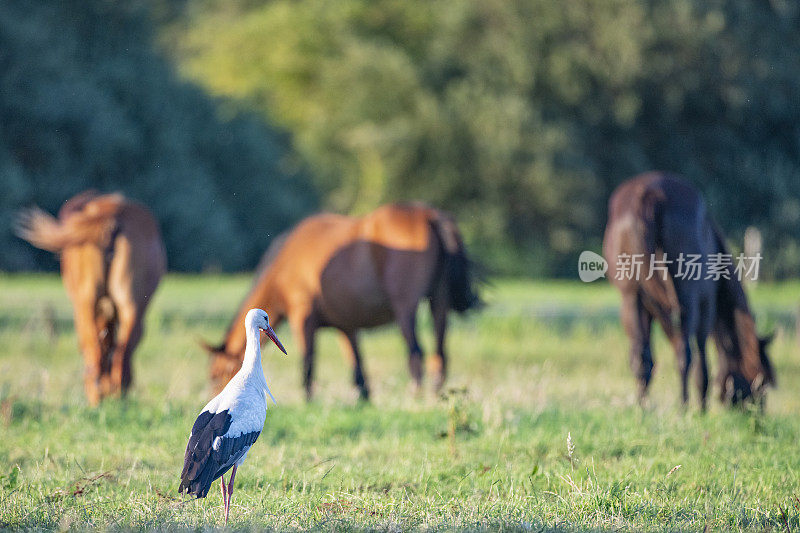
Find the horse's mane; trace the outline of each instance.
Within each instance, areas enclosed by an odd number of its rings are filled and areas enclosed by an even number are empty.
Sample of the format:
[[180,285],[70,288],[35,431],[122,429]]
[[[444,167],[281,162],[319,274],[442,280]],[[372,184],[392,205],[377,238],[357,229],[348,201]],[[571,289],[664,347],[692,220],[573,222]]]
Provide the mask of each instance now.
[[[714,328],[716,342],[734,368],[737,368],[750,383],[762,372],[769,373],[769,370],[763,367],[760,355],[759,341],[754,322],[743,287],[734,270],[734,266],[729,264],[727,272],[729,279],[721,278],[717,286],[716,321]],[[715,253],[729,254],[728,250],[718,226],[709,219],[714,234],[716,245]]]

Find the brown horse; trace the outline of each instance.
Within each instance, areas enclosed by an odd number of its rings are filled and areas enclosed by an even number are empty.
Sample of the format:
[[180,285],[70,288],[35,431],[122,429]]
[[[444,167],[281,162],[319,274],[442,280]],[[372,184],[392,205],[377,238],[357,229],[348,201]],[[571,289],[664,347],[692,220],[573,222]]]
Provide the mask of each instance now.
[[448,309],[464,312],[479,302],[471,286],[469,264],[458,229],[450,216],[422,204],[385,205],[362,218],[323,214],[307,218],[286,236],[277,239],[262,259],[253,285],[232,322],[223,343],[216,347],[207,347],[212,355],[211,379],[219,391],[240,367],[245,347],[245,336],[240,324],[249,309],[256,307],[265,309],[276,325],[286,318],[304,355],[302,376],[307,399],[312,397],[315,331],[321,327],[334,327],[343,334],[345,348],[353,368],[353,380],[364,400],[369,397],[369,388],[364,373],[357,341],[358,330],[397,321],[408,347],[410,372],[418,388],[422,379],[422,354],[415,329],[417,307],[421,299],[429,297],[436,337],[436,353],[431,361],[438,391],[444,381],[446,371],[445,334]]
[[61,254],[62,279],[73,304],[75,325],[85,362],[85,388],[89,403],[96,406],[104,396],[114,393],[125,393],[132,382],[131,363],[132,354],[141,337],[143,315],[166,267],[165,251],[156,221],[145,208],[117,194],[99,196],[92,192],[86,192],[72,198],[61,207],[58,220],[36,207],[21,213],[18,234],[36,247]]
[[[604,239],[604,255],[609,264],[609,279],[622,293],[621,319],[631,342],[630,365],[639,383],[640,400],[645,396],[652,375],[653,361],[650,343],[651,325],[654,318],[658,320],[671,343],[678,359],[683,403],[688,401],[687,379],[692,360],[692,341],[696,341],[698,354],[697,381],[701,408],[705,409],[708,384],[708,369],[706,359],[706,338],[712,333],[718,349],[720,363],[719,380],[721,388],[720,400],[734,403],[754,395],[761,397],[766,385],[775,383],[772,367],[766,353],[767,340],[758,338],[744,291],[735,271],[735,260],[720,267],[724,275],[715,280],[716,275],[709,266],[709,258],[715,254],[728,254],[722,235],[710,216],[700,193],[683,179],[664,173],[653,172],[639,176],[620,185],[609,200],[609,216]],[[685,260],[691,254],[700,255],[699,267],[690,273]],[[636,254],[641,254],[640,273],[635,274]]]

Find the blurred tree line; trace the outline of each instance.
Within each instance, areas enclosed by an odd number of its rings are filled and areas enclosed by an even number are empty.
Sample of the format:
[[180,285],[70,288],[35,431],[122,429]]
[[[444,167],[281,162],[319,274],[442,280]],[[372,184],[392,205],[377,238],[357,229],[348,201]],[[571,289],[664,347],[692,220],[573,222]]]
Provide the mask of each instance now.
[[[740,242],[746,226],[755,225],[764,233],[764,273],[778,277],[797,275],[800,265],[800,7],[795,1],[709,0],[237,0],[145,0],[132,4],[102,0],[34,3],[10,0],[0,5],[0,183],[0,231],[6,231],[9,207],[33,199],[53,209],[71,192],[89,185],[124,190],[153,206],[165,229],[172,268],[197,269],[212,263],[226,269],[251,266],[271,234],[319,206],[341,212],[362,213],[385,201],[420,198],[455,213],[476,256],[499,272],[572,276],[581,249],[600,249],[608,196],[617,183],[644,170],[659,169],[682,173],[698,185],[732,242]],[[1,232],[6,248],[0,267],[24,266],[31,251]],[[176,80],[173,67],[221,99],[211,99],[195,86]]]
[[326,204],[339,211],[362,212],[383,201],[420,197],[454,212],[480,258],[500,270],[539,274],[574,275],[576,255],[584,248],[600,249],[607,199],[614,185],[640,171],[659,169],[679,172],[699,185],[728,236],[740,243],[746,225],[757,225],[765,235],[765,269],[776,276],[800,273],[800,9],[796,1],[709,0],[336,0],[209,0],[193,4],[189,13],[169,30],[167,39],[184,72],[219,94],[229,95],[291,131],[296,149],[309,164]]
[[39,251],[12,235],[14,215],[21,207],[36,204],[54,214],[69,197],[91,187],[103,192],[120,191],[150,207],[158,219],[166,242],[170,268],[183,270],[252,268],[272,237],[317,207],[317,195],[292,153],[287,135],[265,125],[259,116],[225,109],[203,89],[179,79],[173,65],[158,51],[151,3],[98,0],[65,0],[51,1],[3,0],[0,4],[0,250],[0,270],[54,268],[57,263],[52,254]]

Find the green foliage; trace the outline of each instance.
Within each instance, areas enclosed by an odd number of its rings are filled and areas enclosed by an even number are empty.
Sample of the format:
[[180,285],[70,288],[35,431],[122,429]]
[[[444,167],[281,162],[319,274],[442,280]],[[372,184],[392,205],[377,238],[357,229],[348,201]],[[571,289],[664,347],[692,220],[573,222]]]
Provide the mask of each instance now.
[[501,270],[571,274],[577,251],[600,244],[608,195],[616,184],[638,172],[660,168],[685,174],[705,192],[715,215],[731,238],[739,241],[746,225],[757,225],[765,235],[764,269],[768,275],[787,276],[800,267],[800,147],[800,79],[796,66],[800,60],[800,10],[794,2],[602,0],[532,1],[343,0],[323,3],[316,0],[211,0],[195,4],[163,33],[186,73],[216,93],[234,97],[292,131],[294,145],[313,170],[314,178],[329,208],[357,213],[398,198],[421,198],[455,212],[478,256]]
[[[654,353],[658,365],[648,408],[639,409],[627,360],[627,341],[616,315],[618,295],[607,283],[537,283],[501,280],[489,291],[485,311],[451,320],[449,398],[412,395],[405,348],[396,327],[363,334],[363,355],[373,394],[373,404],[360,403],[334,332],[322,331],[318,339],[318,400],[306,406],[301,385],[301,356],[287,328],[278,330],[290,356],[265,348],[264,370],[279,405],[270,407],[265,429],[237,475],[230,526],[238,530],[367,530],[702,531],[795,531],[800,525],[798,440],[800,436],[800,377],[793,320],[800,284],[762,284],[752,292],[756,315],[792,318],[771,347],[780,388],[769,391],[765,416],[723,409],[713,400],[707,414],[678,407],[678,381],[674,356],[663,336],[657,335]],[[66,295],[56,275],[3,276],[0,281],[0,528],[16,530],[210,530],[222,527],[219,485],[204,500],[181,501],[176,490],[191,422],[208,399],[207,354],[195,343],[198,336],[218,341],[250,281],[248,276],[167,276],[147,315],[146,334],[134,358],[135,385],[128,401],[109,400],[96,410],[86,406],[82,390],[82,366]],[[40,310],[47,305],[54,309],[56,335],[43,337]],[[429,313],[420,317],[420,342],[427,351],[434,345]]]
[[150,207],[159,220],[166,241],[171,269],[187,270],[206,268],[242,269],[252,267],[272,237],[315,208],[316,196],[292,156],[285,134],[271,128],[250,113],[232,113],[197,87],[178,79],[170,63],[156,50],[148,2],[109,2],[104,0],[35,2],[12,0],[0,3],[0,241],[0,269],[20,269],[55,263],[49,254],[36,251],[12,235],[12,221],[17,208],[36,203],[53,213],[71,196],[90,187],[103,191],[120,190]]
[[[683,173],[704,191],[714,215],[735,244],[749,225],[759,226],[764,236],[762,275],[788,278],[800,269],[800,38],[800,7],[792,2],[669,0],[464,0],[223,0],[47,1],[8,0],[0,5],[0,246],[0,268],[7,270],[56,265],[53,258],[26,245],[10,233],[15,210],[35,202],[54,212],[66,198],[86,188],[123,191],[151,207],[162,224],[173,270],[240,269],[252,266],[273,236],[318,206],[358,215],[388,201],[419,198],[455,213],[475,256],[499,272],[572,276],[579,251],[600,246],[608,196],[619,182],[641,171],[660,169]],[[196,85],[178,79],[173,64]]]

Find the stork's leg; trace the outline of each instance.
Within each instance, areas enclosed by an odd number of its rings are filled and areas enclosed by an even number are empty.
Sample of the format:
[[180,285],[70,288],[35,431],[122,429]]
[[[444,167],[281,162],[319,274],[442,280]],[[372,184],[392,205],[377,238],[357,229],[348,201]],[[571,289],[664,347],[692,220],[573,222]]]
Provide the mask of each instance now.
[[234,485],[234,481],[237,469],[235,464],[232,469],[231,475],[227,490],[227,502],[225,508],[225,524],[227,526],[230,507],[230,504]]
[[221,483],[220,482],[222,496],[223,498],[223,512],[227,507],[228,497],[227,486],[223,474],[220,479]]

